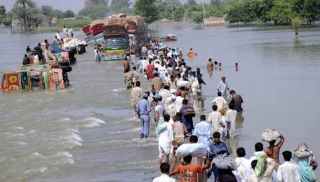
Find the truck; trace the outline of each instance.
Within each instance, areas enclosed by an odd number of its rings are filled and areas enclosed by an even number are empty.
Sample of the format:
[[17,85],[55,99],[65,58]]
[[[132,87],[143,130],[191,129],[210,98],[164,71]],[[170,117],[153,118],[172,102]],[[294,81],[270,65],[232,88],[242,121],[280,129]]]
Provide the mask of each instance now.
[[128,35],[129,37],[128,32],[125,26],[126,25],[116,24],[109,24],[104,27],[104,59],[105,61],[116,60],[123,60],[128,52],[129,46]]
[[109,17],[104,27],[104,36],[105,42],[104,47],[105,45],[104,52],[104,60],[108,61],[111,60],[121,60],[125,59],[126,55],[130,53],[131,54],[136,54],[147,41],[147,34],[146,25],[142,17],[138,16],[128,16],[125,14],[114,15]]
[[106,17],[103,19],[93,21],[91,24],[83,27],[83,32],[87,35],[86,42],[99,42],[101,33],[102,37],[103,50],[100,50],[102,56],[104,60],[108,61],[113,60],[123,60],[128,53],[135,54],[139,52],[141,48],[148,40],[146,24],[142,17],[138,16],[129,16],[122,13]]

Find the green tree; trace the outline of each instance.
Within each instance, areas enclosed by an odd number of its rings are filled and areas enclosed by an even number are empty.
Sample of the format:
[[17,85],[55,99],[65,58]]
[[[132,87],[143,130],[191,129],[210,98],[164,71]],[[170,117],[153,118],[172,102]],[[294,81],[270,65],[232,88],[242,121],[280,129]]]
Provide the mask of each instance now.
[[74,12],[71,10],[66,10],[64,13],[64,17],[67,18],[71,18],[75,16]]
[[204,19],[203,13],[198,11],[195,11],[191,13],[191,18],[195,23],[199,23],[203,22],[203,17]]
[[110,9],[112,12],[120,12],[125,13],[129,11],[129,7],[131,6],[130,0],[112,0],[111,4]]
[[296,37],[299,33],[299,29],[303,22],[304,21],[303,18],[297,16],[291,19],[292,28],[294,29],[294,30]]
[[82,16],[87,16],[94,19],[96,18],[100,18],[104,16],[108,13],[109,10],[107,4],[108,6],[108,1],[106,0],[86,0],[85,4],[85,8],[81,10],[80,9],[79,15]]
[[89,7],[87,8],[93,7],[99,5],[107,5],[108,3],[108,1],[106,0],[86,0],[85,3],[85,7]]
[[9,26],[11,22],[11,18],[7,13],[6,15],[6,10],[4,6],[0,5],[0,25],[3,24],[7,26]]
[[223,3],[219,0],[210,0],[210,3],[218,6],[222,4]]
[[305,17],[308,21],[309,23],[313,23],[314,21],[319,20],[320,16],[320,1],[318,0],[305,0],[304,3],[303,9],[303,13]]
[[178,21],[183,19],[184,17],[185,11],[183,5],[178,1],[172,1],[172,2],[169,0],[162,2],[162,1],[157,3],[157,7],[159,12],[162,12],[160,13],[159,14],[159,18],[162,19],[167,19],[174,20]]
[[290,23],[291,19],[291,18],[293,15],[292,9],[293,5],[291,0],[275,0],[274,5],[272,8],[270,12],[270,15],[275,24],[286,24]]
[[153,22],[157,20],[158,20],[159,16],[159,12],[155,4],[156,1],[154,0],[137,0],[135,3],[135,14],[144,17],[145,20],[148,24]]
[[45,17],[46,21],[50,27],[52,24],[52,18],[53,18],[55,14],[54,10],[51,6],[45,5],[41,7],[41,12]]
[[24,32],[28,32],[30,29],[30,28],[39,26],[43,20],[43,16],[38,8],[34,2],[30,0],[17,0],[14,5],[12,10],[11,11],[14,18],[18,19],[21,25],[21,30],[24,34]]
[[64,12],[60,10],[55,10],[54,12],[55,16],[59,19],[64,18]]
[[3,15],[7,14],[6,13],[6,11],[5,6],[1,5],[0,6],[0,16]]
[[228,21],[232,23],[237,22],[242,22],[246,24],[246,23],[254,21],[256,17],[255,12],[253,8],[255,6],[252,6],[251,2],[245,2],[247,3],[241,2],[243,3],[239,3],[233,7],[229,10],[226,18]]
[[197,5],[197,2],[194,0],[188,0],[187,5],[188,6],[192,6]]

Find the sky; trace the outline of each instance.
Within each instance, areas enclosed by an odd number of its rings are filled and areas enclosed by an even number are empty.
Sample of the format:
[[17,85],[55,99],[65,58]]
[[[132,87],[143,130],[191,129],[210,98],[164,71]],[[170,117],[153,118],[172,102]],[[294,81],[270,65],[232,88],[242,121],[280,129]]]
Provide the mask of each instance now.
[[[62,10],[64,11],[69,9],[75,12],[77,12],[83,8],[85,0],[34,0],[32,1],[36,2],[38,7],[42,6],[43,5],[49,5],[56,9]],[[16,0],[0,0],[0,5],[4,5],[7,10],[11,10],[15,1]]]
[[[53,7],[55,9],[64,10],[62,11],[69,10],[69,9],[77,13],[80,10],[84,7],[84,1],[86,0],[34,0],[32,1],[36,2],[39,7],[43,5],[49,5]],[[15,1],[16,0],[0,0],[0,5],[4,5],[5,7],[8,11],[11,10]],[[196,0],[196,2],[200,3],[204,2],[208,2],[210,0]],[[182,2],[187,2],[187,0],[179,0]],[[112,0],[109,0],[109,4],[110,2]],[[133,1],[135,0],[130,0]]]

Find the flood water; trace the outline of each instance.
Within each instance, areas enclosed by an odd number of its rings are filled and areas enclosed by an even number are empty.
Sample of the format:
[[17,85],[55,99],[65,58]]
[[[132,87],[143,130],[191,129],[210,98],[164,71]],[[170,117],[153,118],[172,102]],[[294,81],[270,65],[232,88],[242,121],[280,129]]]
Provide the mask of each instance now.
[[[145,140],[139,139],[139,122],[130,119],[132,115],[129,106],[129,92],[124,88],[121,62],[104,62],[98,63],[93,61],[93,50],[89,46],[87,54],[77,56],[77,62],[69,76],[71,88],[63,91],[7,94],[0,93],[0,181],[101,181],[152,181],[153,177],[159,175],[157,142],[153,130],[149,139]],[[210,113],[210,103],[214,95],[221,75],[225,75],[230,87],[242,95],[244,102],[244,122],[241,129],[240,146],[246,147],[248,157],[253,153],[254,143],[261,140],[260,133],[265,128],[274,128],[282,132],[286,139],[283,150],[293,150],[299,142],[306,142],[320,159],[320,142],[317,141],[320,136],[318,123],[320,118],[318,92],[320,88],[320,28],[310,28],[302,29],[298,38],[294,37],[291,28],[276,28],[268,27],[200,28],[193,25],[177,24],[157,25],[150,26],[161,34],[172,33],[178,35],[178,41],[168,43],[169,46],[182,48],[185,54],[191,46],[198,54],[196,61],[186,63],[201,68],[207,85],[203,87],[205,102],[205,113]],[[16,69],[21,63],[26,45],[34,47],[38,41],[53,38],[53,34],[41,34],[26,36],[9,34],[5,31],[0,31],[0,73]],[[222,72],[216,71],[210,78],[205,69],[208,58],[222,62]],[[234,62],[239,62],[239,72],[234,71]],[[145,83],[144,88],[149,86]]]

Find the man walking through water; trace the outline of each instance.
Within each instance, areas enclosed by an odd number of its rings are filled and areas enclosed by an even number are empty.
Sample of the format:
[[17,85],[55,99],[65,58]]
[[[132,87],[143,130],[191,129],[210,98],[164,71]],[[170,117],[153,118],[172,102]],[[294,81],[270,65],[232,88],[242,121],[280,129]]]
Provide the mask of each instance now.
[[222,95],[227,101],[227,93],[229,90],[228,84],[227,84],[225,76],[223,76],[222,75],[221,80],[218,85],[217,87],[217,91],[222,93]]
[[137,103],[137,111],[138,117],[140,120],[141,131],[140,132],[140,138],[147,138],[149,134],[150,122],[150,118],[149,113],[151,112],[151,108],[149,103],[148,100],[148,95],[146,94],[144,94],[142,99]]

